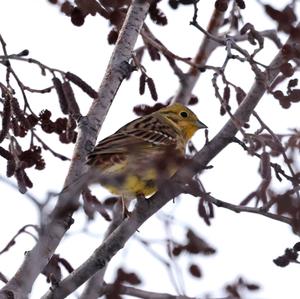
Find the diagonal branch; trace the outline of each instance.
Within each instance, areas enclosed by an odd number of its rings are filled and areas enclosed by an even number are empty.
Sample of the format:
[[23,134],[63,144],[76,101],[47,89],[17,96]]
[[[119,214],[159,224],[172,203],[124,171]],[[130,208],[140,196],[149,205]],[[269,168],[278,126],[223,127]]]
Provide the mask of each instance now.
[[258,214],[277,221],[285,223],[291,226],[293,225],[293,220],[290,218],[265,211],[267,210],[263,207],[259,208],[236,205],[217,199],[209,195],[205,197],[208,201],[212,203],[218,207],[220,207],[233,211],[237,213],[245,212],[249,213]]
[[[72,160],[68,174],[65,181],[65,187],[71,184],[79,178],[82,174],[84,166],[86,154],[93,148],[99,131],[115,95],[120,85],[130,69],[128,62],[130,58],[140,30],[145,18],[150,5],[149,0],[133,0],[132,4],[128,11],[127,15],[120,33],[98,93],[98,97],[92,104],[87,116],[80,119],[79,124],[80,129]],[[74,196],[75,193],[66,191],[60,194],[57,205],[49,218],[49,223],[42,228],[37,244],[26,256],[23,263],[11,280],[7,284],[0,293],[0,298],[6,298],[7,291],[12,292],[15,299],[26,298],[29,293],[36,278],[46,265],[50,259],[65,233],[73,222],[71,218],[73,212],[77,209],[79,196]]]
[[[71,293],[91,277],[99,270],[104,268],[110,260],[119,250],[123,248],[128,240],[145,221],[167,203],[170,199],[187,192],[186,183],[190,181],[194,175],[205,169],[205,166],[231,142],[238,130],[231,118],[224,126],[217,135],[196,154],[192,160],[192,164],[186,165],[170,180],[162,185],[163,187],[147,201],[143,200],[138,200],[135,209],[130,217],[124,220],[104,241],[93,253],[89,258],[70,275],[63,279],[58,287],[48,292],[41,298],[46,299],[59,299],[64,298]],[[280,66],[285,60],[285,58],[281,50],[280,50],[268,67],[259,77],[256,77],[252,87],[234,114],[234,119],[238,120],[240,124],[246,123],[268,87],[280,72]],[[296,42],[293,37],[290,37],[286,44],[291,44]]]

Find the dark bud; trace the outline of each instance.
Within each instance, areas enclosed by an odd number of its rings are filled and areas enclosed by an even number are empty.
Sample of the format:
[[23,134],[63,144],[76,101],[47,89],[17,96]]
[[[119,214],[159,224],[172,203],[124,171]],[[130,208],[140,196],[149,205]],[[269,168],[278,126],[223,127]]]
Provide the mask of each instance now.
[[244,9],[245,9],[246,6],[244,0],[236,0],[236,2],[239,7],[239,8]]
[[24,49],[24,50],[17,54],[17,56],[21,57],[24,56],[28,56],[29,54],[29,50],[28,49]]
[[293,246],[293,250],[297,252],[299,252],[300,250],[300,242],[298,242]]
[[67,16],[71,16],[72,10],[73,12],[74,6],[68,1],[63,1],[65,2],[61,5],[61,9],[60,9],[62,13],[66,14]]
[[168,2],[171,8],[176,9],[178,8],[179,2],[176,0],[169,0]]
[[290,262],[288,258],[285,256],[281,256],[273,260],[273,261],[277,266],[282,267],[286,267],[289,263]]
[[172,254],[175,256],[179,256],[183,250],[183,247],[179,245],[179,246],[174,247],[172,251]]
[[76,85],[80,88],[87,94],[92,98],[95,99],[98,97],[98,93],[93,88],[80,78],[76,75],[70,72],[67,72],[66,74],[66,78]]
[[107,37],[108,43],[111,45],[116,43],[119,33],[120,32],[116,29],[118,28],[113,27],[115,28],[112,28]]
[[196,105],[199,101],[198,97],[194,95],[192,95],[188,103],[188,105]]
[[189,271],[191,274],[193,276],[197,278],[200,278],[202,275],[200,268],[198,266],[194,264],[192,264],[191,266],[190,264]]
[[71,13],[71,22],[76,26],[81,26],[83,25],[85,20],[85,16],[81,10],[77,7],[74,7]]
[[250,291],[255,291],[260,289],[260,286],[256,284],[251,283],[247,283],[246,285],[245,283],[245,287]]
[[217,0],[215,3],[215,8],[221,12],[225,12],[228,8],[228,0]]

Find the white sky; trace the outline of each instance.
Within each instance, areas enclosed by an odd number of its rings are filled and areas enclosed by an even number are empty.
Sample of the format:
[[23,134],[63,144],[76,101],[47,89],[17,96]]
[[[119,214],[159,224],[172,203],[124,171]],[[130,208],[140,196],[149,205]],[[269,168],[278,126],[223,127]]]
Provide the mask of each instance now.
[[[207,293],[221,296],[220,291],[226,282],[230,282],[240,275],[264,286],[260,292],[251,294],[246,298],[268,298],[277,299],[293,297],[300,292],[299,280],[300,268],[296,264],[282,269],[275,266],[271,260],[282,254],[285,248],[294,244],[298,239],[285,224],[276,222],[256,215],[236,214],[226,210],[216,209],[216,218],[209,228],[197,215],[197,198],[183,198],[174,204],[169,203],[161,213],[173,215],[191,227],[218,249],[218,254],[211,257],[194,257],[194,262],[200,265],[204,275],[200,280],[189,278],[185,280],[187,295],[194,296],[202,296]],[[84,26],[77,28],[53,6],[44,1],[25,0],[12,0],[2,3],[0,13],[0,32],[7,43],[8,53],[16,53],[26,48],[30,50],[30,56],[50,66],[75,73],[88,82],[95,88],[99,86],[113,47],[107,46],[106,37],[109,30],[106,22],[99,18],[88,17]],[[247,195],[256,188],[260,181],[257,175],[258,160],[247,156],[237,145],[231,145],[212,161],[213,169],[201,175],[206,188],[217,198],[237,204]],[[107,272],[106,280],[109,282],[117,266],[125,261],[127,270],[138,272],[145,279],[142,286],[145,290],[175,293],[164,267],[153,259],[136,241],[130,240],[124,249],[113,259]],[[188,25],[192,15],[192,8],[188,7],[175,11],[169,9],[165,1],[160,5],[167,13],[170,25],[163,28],[150,23],[153,31],[173,52],[184,57],[190,57],[197,51],[202,35],[194,28]],[[27,223],[38,223],[36,211],[30,202],[16,191],[1,183],[2,203],[0,213],[0,249],[4,246],[17,230]],[[101,237],[107,224],[100,216],[89,227],[90,234],[80,232],[84,223],[81,213],[75,213],[75,221],[69,235],[60,246],[57,252],[67,259],[75,267],[79,266],[101,242]],[[100,138],[112,133],[135,116],[132,112],[132,107],[139,103],[153,103],[148,92],[142,98],[138,93],[138,75],[136,72],[130,81],[123,82],[100,134]],[[211,73],[207,72],[203,74],[194,92],[200,99],[200,103],[192,108],[209,128],[210,138],[222,127],[227,118],[218,116],[219,106],[210,83]],[[69,163],[52,159],[51,154],[45,153],[46,162],[51,161],[43,173],[33,170],[27,171],[35,184],[32,193],[39,198],[45,198],[47,191],[60,191]],[[257,111],[272,128],[280,133],[287,132],[287,128],[298,126],[299,105],[293,105],[294,111],[282,110],[277,102],[266,95],[259,105]],[[145,64],[149,76],[153,77],[158,91],[159,98],[163,101],[173,95],[179,85],[177,79],[164,61],[160,63],[153,63],[146,59]],[[30,249],[34,242],[28,235],[21,235],[17,240],[17,244],[7,253],[0,256],[0,271],[9,277],[13,275],[23,258],[24,252]],[[47,87],[50,81],[40,78],[38,70],[32,66],[15,64],[23,82],[32,87]],[[145,239],[163,239],[167,234],[159,225],[158,219],[155,215],[143,225],[138,236]],[[273,25],[269,19],[263,17],[263,11],[252,1],[248,5],[253,5],[245,14],[245,22],[255,20],[256,29],[271,29]],[[236,64],[228,76],[246,90],[251,86],[253,77],[248,71],[248,65]],[[60,115],[56,107],[57,103],[56,95],[52,92],[49,96],[34,95],[30,96],[32,105],[37,112],[46,107],[57,112],[56,116]],[[200,23],[206,26],[211,10],[211,4],[215,1],[200,1]],[[61,146],[53,136],[44,135],[45,140],[56,150],[71,156],[72,146]],[[39,277],[33,292],[31,298],[39,298],[47,288],[44,277]],[[77,89],[77,97],[83,113],[87,111],[91,100]],[[259,56],[260,61],[267,64],[276,52],[273,45],[267,42],[270,51]],[[218,50],[208,64],[218,65],[223,62],[224,50]],[[183,275],[187,277],[188,258],[182,257],[179,262]],[[203,132],[199,132],[193,139],[199,148],[203,145]],[[176,239],[180,240],[184,231],[175,225],[172,230]],[[152,245],[159,253],[167,258],[164,248],[156,243]],[[108,193],[100,188],[95,188],[95,193],[101,198]],[[1,174],[6,170],[2,158],[0,164]],[[275,180],[276,188],[286,188],[285,182],[281,185]],[[24,149],[28,145],[28,141],[24,141]],[[285,1],[268,1],[277,3]]]

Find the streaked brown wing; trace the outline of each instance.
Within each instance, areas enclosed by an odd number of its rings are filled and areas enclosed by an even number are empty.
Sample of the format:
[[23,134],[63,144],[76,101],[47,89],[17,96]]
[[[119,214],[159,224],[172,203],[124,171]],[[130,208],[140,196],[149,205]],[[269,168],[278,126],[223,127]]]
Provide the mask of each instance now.
[[176,132],[160,119],[151,115],[134,120],[127,124],[112,135],[111,135],[99,142],[92,152],[88,156],[87,164],[96,164],[109,160],[115,161],[119,159],[123,160],[129,152],[137,152],[141,149],[157,148],[162,152],[164,147],[168,148],[173,145],[176,145]]

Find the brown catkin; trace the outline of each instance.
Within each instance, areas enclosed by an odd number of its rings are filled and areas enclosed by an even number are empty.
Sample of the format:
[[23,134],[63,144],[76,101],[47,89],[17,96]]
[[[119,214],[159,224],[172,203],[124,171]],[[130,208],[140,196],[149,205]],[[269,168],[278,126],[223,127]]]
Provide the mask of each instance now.
[[154,82],[152,78],[148,77],[146,83],[147,81],[147,83],[151,96],[154,101],[157,101],[158,97]]
[[89,85],[79,77],[76,75],[70,72],[67,72],[65,75],[65,77],[80,88],[87,94],[92,98],[95,99],[98,97],[98,93]]
[[19,169],[21,168],[17,169],[16,168],[15,175],[15,176],[17,180],[18,188],[19,192],[23,194],[26,193],[27,189],[25,180],[24,175],[24,169]]
[[8,151],[2,147],[0,145],[0,156],[1,156],[7,160],[9,160],[13,158],[12,154]]
[[10,177],[14,175],[15,173],[16,167],[16,163],[14,159],[13,158],[8,160],[7,161],[7,166],[6,173],[7,177]]
[[0,143],[3,141],[7,134],[9,129],[11,113],[11,107],[10,100],[11,102],[11,97],[7,95],[5,98],[3,106],[2,123],[2,129],[0,133]]
[[70,113],[79,115],[80,114],[80,110],[75,98],[75,96],[73,90],[69,81],[65,81],[64,83],[63,81],[62,88],[66,99],[67,99],[69,110]]
[[267,152],[263,152],[261,155],[260,171],[261,173],[262,178],[265,179],[269,180],[271,177],[271,169],[270,160],[270,156]]
[[139,79],[139,91],[140,95],[143,95],[145,91],[146,75],[143,73],[142,73]]
[[59,78],[55,77],[52,78],[53,85],[57,93],[57,94],[59,101],[60,108],[63,114],[68,114],[69,111],[68,104],[67,100],[64,94],[63,87],[62,89],[62,84]]
[[12,97],[11,100],[11,106],[12,112],[15,116],[18,121],[23,125],[23,127],[27,129],[30,128],[30,124],[28,120],[26,118],[23,111],[21,109],[18,100],[16,98]]

